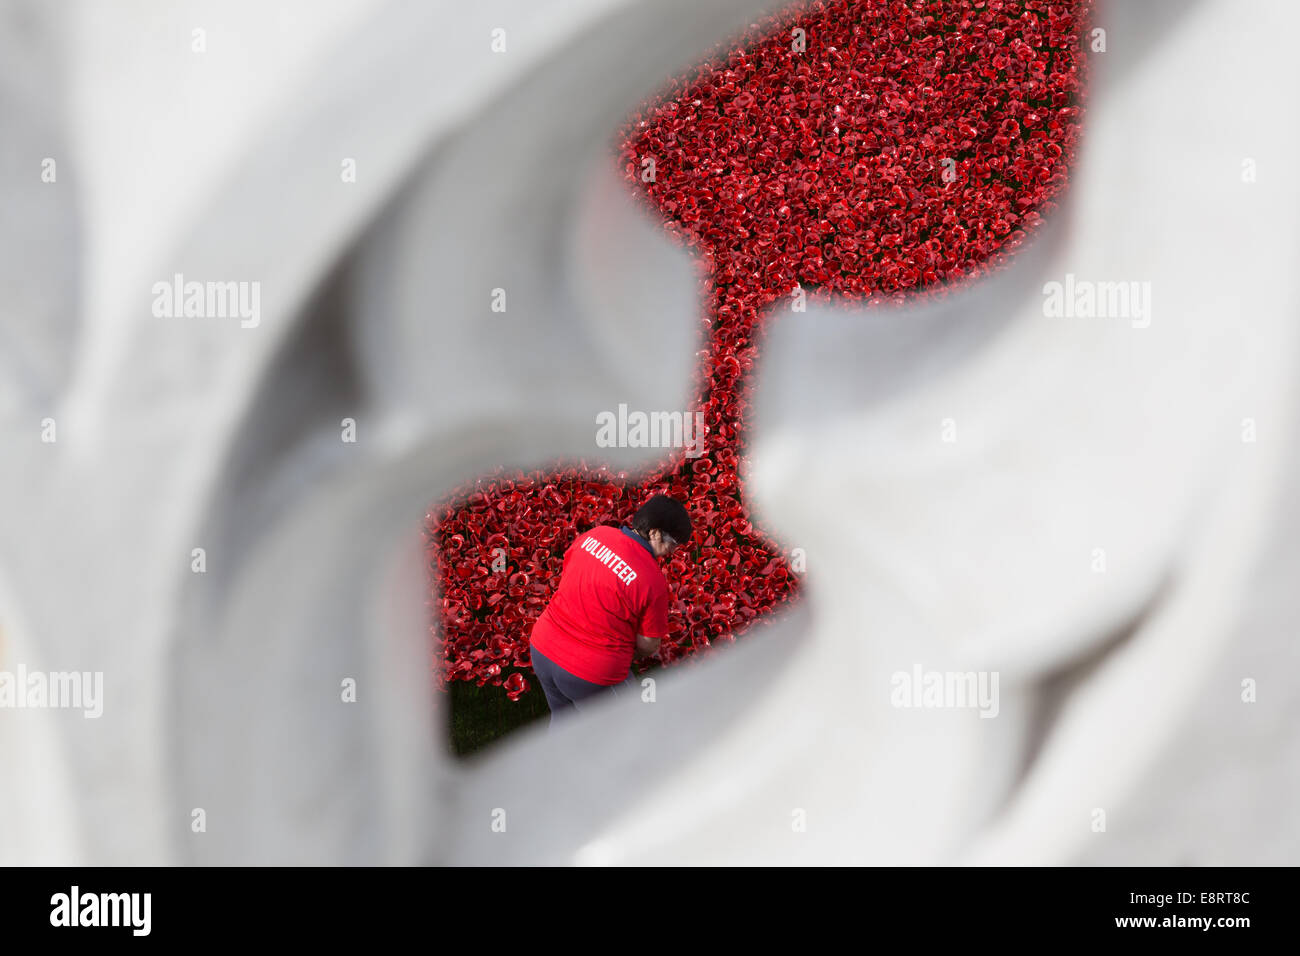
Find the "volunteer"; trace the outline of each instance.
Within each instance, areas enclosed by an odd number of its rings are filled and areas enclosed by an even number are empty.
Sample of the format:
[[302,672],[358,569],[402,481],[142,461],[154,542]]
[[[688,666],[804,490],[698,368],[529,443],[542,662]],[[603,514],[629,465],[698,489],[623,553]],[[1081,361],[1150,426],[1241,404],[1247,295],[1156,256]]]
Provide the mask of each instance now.
[[665,495],[655,495],[636,512],[630,527],[598,526],[579,536],[566,551],[558,589],[535,623],[531,635],[531,664],[544,690],[554,721],[558,715],[583,710],[591,700],[631,692],[633,659],[654,655],[668,632],[669,587],[658,562],[689,540],[692,530],[689,514],[681,503]]

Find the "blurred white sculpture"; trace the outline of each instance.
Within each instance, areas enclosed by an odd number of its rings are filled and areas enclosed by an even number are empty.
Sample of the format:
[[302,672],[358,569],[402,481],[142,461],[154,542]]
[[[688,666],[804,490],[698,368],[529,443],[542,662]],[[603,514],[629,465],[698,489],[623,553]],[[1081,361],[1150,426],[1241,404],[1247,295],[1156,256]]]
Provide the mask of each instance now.
[[[631,104],[772,3],[606,0],[462,4],[300,0],[269,13],[258,3],[78,6],[56,14],[24,4],[4,43],[48,52],[66,86],[58,181],[39,181],[46,133],[18,124],[27,90],[6,73],[4,120],[31,186],[10,187],[67,237],[30,254],[33,278],[60,274],[76,288],[75,321],[33,322],[39,299],[4,318],[20,348],[1,354],[4,508],[0,515],[0,666],[104,672],[103,717],[53,710],[0,713],[0,820],[0,859],[24,863],[696,863],[1069,862],[1090,851],[1097,809],[1120,819],[1143,799],[1134,782],[1168,750],[1232,629],[1267,539],[1293,419],[1297,300],[1285,272],[1300,256],[1291,161],[1300,133],[1282,120],[1300,82],[1283,67],[1300,12],[1284,0],[1259,6],[1247,27],[1224,0],[1103,10],[1113,49],[1098,60],[1084,156],[1062,213],[1012,266],[941,306],[777,317],[763,350],[748,496],[762,520],[808,552],[806,595],[797,609],[698,666],[661,673],[653,705],[625,700],[548,738],[529,730],[463,764],[445,750],[428,677],[419,517],[440,491],[490,468],[593,454],[593,413],[616,406],[684,408],[699,306],[691,262],[636,213],[608,158],[609,137]],[[919,668],[1000,674],[998,715],[891,707],[890,674]],[[151,287],[174,276],[261,283],[261,322],[154,316]],[[1043,285],[1065,279],[1151,283],[1151,322],[1044,316]],[[644,452],[600,452],[623,467],[649,460]],[[509,290],[507,313],[489,313],[493,288]],[[1259,441],[1242,442],[1242,420],[1258,423]],[[1262,170],[1251,184],[1238,173],[1248,157]]]

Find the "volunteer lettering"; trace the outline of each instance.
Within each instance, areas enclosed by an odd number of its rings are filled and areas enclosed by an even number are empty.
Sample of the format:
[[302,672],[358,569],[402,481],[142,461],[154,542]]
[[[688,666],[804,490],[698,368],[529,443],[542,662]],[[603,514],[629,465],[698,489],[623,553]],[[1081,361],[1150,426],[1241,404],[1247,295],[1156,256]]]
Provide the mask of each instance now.
[[624,584],[629,584],[636,579],[636,572],[609,547],[601,544],[595,537],[589,536],[583,540],[582,549],[589,553],[613,572]]

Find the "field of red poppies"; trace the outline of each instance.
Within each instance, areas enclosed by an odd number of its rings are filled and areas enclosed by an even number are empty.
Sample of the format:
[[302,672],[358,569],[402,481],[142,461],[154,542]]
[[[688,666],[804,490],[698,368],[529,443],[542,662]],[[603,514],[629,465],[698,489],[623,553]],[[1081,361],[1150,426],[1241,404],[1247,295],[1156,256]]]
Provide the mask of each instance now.
[[791,569],[791,548],[752,523],[740,478],[747,448],[750,374],[762,342],[764,315],[808,301],[839,299],[870,306],[946,294],[1004,264],[1055,208],[1080,143],[1093,0],[1054,4],[1043,0],[837,0],[796,4],[714,51],[690,74],[668,83],[618,130],[611,162],[621,163],[629,189],[700,262],[704,290],[694,407],[704,413],[708,436],[703,456],[668,455],[645,475],[615,474],[592,458],[527,473],[497,471],[456,490],[430,508],[426,521],[437,682],[500,686],[513,702],[529,689],[528,631],[557,584],[564,551],[576,535],[597,524],[626,521],[647,496],[661,492],[687,502],[697,533],[665,566],[674,599],[659,664],[673,666],[743,633],[750,623],[799,595],[799,568]]

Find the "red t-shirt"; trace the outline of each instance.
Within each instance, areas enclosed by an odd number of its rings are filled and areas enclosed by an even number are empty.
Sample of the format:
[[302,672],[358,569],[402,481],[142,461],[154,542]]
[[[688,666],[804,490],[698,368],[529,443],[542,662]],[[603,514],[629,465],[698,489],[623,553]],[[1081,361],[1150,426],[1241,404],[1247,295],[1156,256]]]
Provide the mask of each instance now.
[[534,625],[530,644],[559,666],[585,681],[610,686],[626,679],[634,657],[636,634],[659,639],[667,636],[669,594],[666,580],[654,556],[637,540],[612,526],[599,526],[578,537],[565,554],[558,590]]

